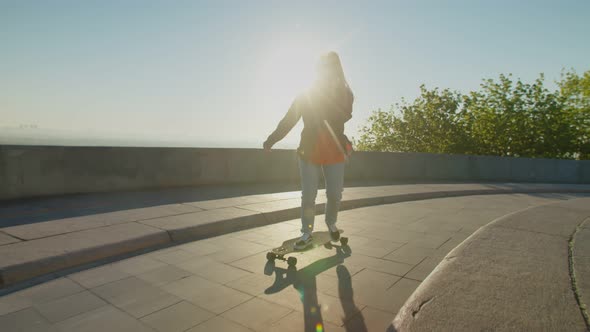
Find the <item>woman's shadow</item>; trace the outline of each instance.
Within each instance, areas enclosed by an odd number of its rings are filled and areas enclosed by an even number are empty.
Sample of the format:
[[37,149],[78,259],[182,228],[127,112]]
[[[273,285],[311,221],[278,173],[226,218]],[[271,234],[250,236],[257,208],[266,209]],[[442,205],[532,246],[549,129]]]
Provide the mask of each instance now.
[[344,246],[328,245],[336,249],[336,254],[319,260],[298,271],[295,267],[284,268],[276,267],[274,261],[268,261],[265,267],[265,275],[271,275],[274,271],[275,277],[274,284],[265,290],[265,294],[273,294],[279,292],[292,284],[298,292],[303,305],[304,313],[304,331],[325,331],[322,316],[321,306],[318,301],[317,294],[316,276],[329,269],[337,266],[338,285],[339,295],[345,316],[342,321],[349,322],[354,316],[354,326],[345,325],[346,331],[367,331],[362,315],[354,303],[351,276],[347,268],[343,265],[345,258],[350,257],[352,252],[349,246]]

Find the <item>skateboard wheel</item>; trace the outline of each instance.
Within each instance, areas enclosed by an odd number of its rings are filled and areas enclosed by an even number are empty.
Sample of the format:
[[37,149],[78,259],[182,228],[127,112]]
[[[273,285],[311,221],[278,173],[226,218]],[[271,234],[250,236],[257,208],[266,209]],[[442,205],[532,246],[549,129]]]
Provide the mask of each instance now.
[[344,246],[346,246],[348,243],[348,238],[346,237],[341,237],[340,239],[340,243]]
[[276,255],[273,253],[272,252],[268,252],[266,256],[267,260],[272,261],[274,261],[276,259]]
[[294,257],[289,257],[287,260],[288,265],[294,267],[296,265],[297,261],[298,260]]

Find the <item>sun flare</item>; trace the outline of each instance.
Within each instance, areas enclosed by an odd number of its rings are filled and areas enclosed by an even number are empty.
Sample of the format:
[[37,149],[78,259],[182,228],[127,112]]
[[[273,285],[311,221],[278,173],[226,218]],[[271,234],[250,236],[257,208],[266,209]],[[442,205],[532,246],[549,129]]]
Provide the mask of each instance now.
[[283,105],[291,100],[299,93],[305,89],[313,82],[315,75],[315,64],[321,52],[318,48],[302,43],[291,42],[280,45],[270,50],[265,57],[260,70],[259,87],[264,93],[268,102],[275,106]]

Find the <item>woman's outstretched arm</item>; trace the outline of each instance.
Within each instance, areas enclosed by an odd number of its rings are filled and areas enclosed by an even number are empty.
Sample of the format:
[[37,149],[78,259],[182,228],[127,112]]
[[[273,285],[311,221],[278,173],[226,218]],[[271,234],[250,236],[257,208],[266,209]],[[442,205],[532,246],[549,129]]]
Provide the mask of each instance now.
[[279,123],[277,127],[264,143],[263,145],[265,149],[269,149],[276,143],[285,137],[290,131],[297,123],[301,117],[301,115],[298,98],[296,98],[286,114],[283,118]]

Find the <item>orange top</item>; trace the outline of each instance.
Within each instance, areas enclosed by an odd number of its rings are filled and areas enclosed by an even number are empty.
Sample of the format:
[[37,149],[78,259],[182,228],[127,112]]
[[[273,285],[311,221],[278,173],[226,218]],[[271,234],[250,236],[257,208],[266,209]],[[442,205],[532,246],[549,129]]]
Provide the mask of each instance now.
[[309,159],[309,161],[315,164],[327,165],[330,164],[340,163],[345,161],[345,156],[341,150],[338,143],[333,139],[329,132],[325,130],[321,130],[318,134],[314,150]]

